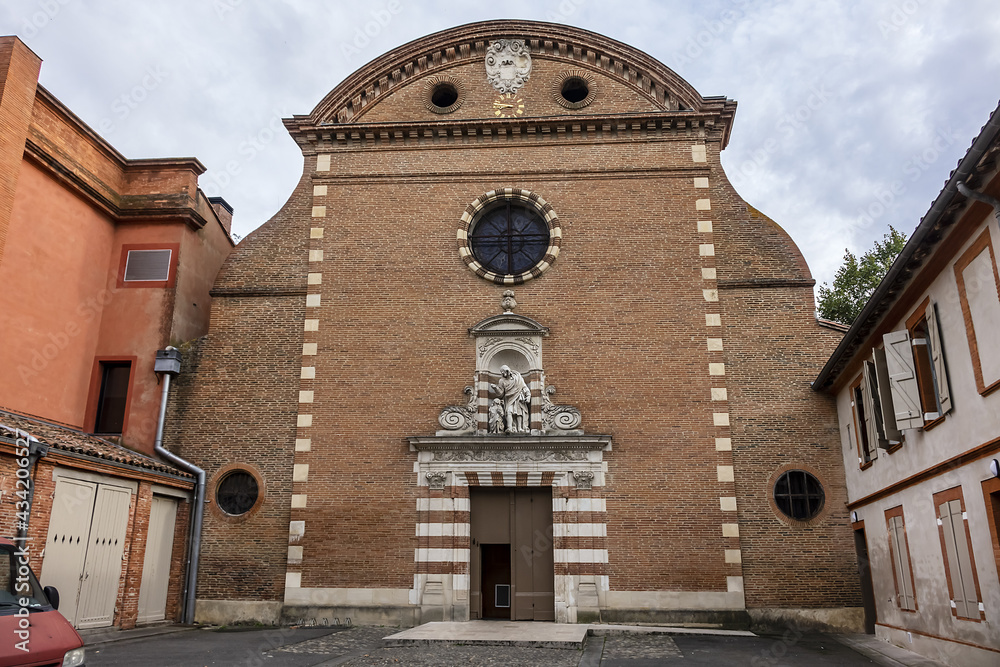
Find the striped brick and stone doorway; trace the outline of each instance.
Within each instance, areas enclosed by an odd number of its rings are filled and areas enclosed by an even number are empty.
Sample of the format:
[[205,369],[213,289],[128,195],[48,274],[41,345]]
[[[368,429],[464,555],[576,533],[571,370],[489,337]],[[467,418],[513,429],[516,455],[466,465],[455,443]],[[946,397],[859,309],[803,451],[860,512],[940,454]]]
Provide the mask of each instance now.
[[552,487],[470,487],[470,545],[471,569],[470,618],[497,618],[511,620],[555,621],[553,541]]

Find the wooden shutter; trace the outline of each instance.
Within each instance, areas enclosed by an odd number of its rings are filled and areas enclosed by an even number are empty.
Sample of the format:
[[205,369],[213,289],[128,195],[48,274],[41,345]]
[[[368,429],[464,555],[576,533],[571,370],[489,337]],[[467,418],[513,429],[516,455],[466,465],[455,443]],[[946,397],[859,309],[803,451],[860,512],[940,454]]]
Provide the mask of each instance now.
[[909,333],[906,329],[888,333],[883,336],[890,390],[896,425],[899,430],[923,427],[923,418]]
[[879,396],[885,439],[890,446],[902,442],[902,435],[897,426],[892,397],[885,350],[877,347],[873,352],[877,390]]
[[899,606],[904,609],[915,610],[915,601],[912,578],[910,573],[909,558],[905,536],[905,529],[902,517],[893,515],[890,519],[889,528],[889,534],[893,549],[894,562],[897,578],[897,594]]
[[863,426],[867,437],[868,449],[866,453],[869,460],[875,460],[878,455],[878,450],[879,436],[875,416],[874,403],[872,399],[869,362],[865,361],[863,365],[863,375],[860,387],[862,396],[863,412]]
[[933,371],[936,391],[941,415],[948,413],[952,408],[947,370],[940,331],[936,305],[933,301],[928,304],[925,315],[928,329],[929,338],[931,363]]
[[956,499],[941,504],[938,509],[944,541],[953,600],[958,616],[968,618],[979,618],[978,599],[976,592],[972,561],[968,547],[968,540],[965,522],[962,515],[961,501]]

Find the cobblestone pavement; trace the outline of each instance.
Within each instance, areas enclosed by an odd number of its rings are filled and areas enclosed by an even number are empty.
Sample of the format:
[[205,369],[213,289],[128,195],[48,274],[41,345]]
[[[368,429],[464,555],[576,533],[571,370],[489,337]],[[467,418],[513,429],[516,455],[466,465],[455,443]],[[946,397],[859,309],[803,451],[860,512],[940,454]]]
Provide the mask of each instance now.
[[395,632],[394,628],[355,627],[351,628],[274,628],[237,632],[188,631],[174,634],[115,642],[88,647],[87,667],[209,667],[376,667],[410,665],[419,667],[442,666],[498,667],[505,666],[582,667],[684,667],[698,665],[747,665],[753,667],[803,666],[814,667],[845,667],[877,664],[828,636],[796,634],[777,637],[654,635],[590,636],[583,650],[503,646],[427,645],[384,647],[381,638]]

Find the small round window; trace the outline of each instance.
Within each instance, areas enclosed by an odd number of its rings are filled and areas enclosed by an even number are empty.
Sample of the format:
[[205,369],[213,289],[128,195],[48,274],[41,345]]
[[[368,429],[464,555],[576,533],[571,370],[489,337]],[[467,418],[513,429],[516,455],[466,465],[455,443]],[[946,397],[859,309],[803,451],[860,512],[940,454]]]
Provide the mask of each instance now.
[[465,95],[465,85],[459,80],[446,75],[429,77],[424,81],[423,100],[426,109],[438,114],[445,114],[453,112],[462,105]]
[[499,284],[520,284],[539,275],[551,266],[558,255],[562,237],[560,223],[551,206],[537,194],[518,188],[505,188],[488,192],[470,204],[462,216],[458,232],[459,253],[464,262],[481,277]]
[[589,105],[595,98],[595,82],[592,74],[583,70],[572,70],[565,73],[554,81],[552,92],[555,102],[568,109],[580,109]]
[[251,474],[243,470],[236,470],[226,475],[217,485],[216,500],[219,508],[227,514],[237,516],[245,514],[253,508],[259,497],[259,489],[257,481]]
[[825,497],[824,491],[822,486],[815,476],[803,470],[791,470],[782,474],[775,483],[773,495],[775,503],[779,510],[788,517],[800,521],[807,521],[817,516],[823,508]]

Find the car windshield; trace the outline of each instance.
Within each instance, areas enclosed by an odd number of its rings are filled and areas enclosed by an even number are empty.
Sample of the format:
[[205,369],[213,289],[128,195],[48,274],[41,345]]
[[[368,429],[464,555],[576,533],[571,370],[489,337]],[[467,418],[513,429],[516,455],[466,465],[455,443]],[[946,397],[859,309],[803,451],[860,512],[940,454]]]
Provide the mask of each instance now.
[[12,547],[0,545],[0,614],[7,613],[11,610],[21,606],[35,609],[51,606],[34,574],[28,569],[25,576],[19,573],[19,568],[21,564]]

